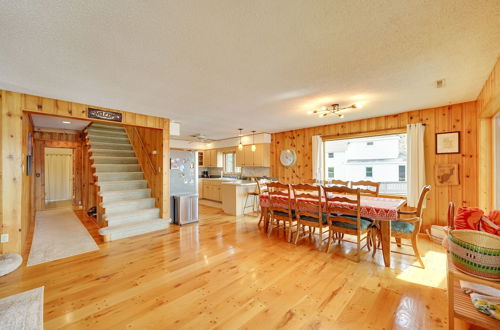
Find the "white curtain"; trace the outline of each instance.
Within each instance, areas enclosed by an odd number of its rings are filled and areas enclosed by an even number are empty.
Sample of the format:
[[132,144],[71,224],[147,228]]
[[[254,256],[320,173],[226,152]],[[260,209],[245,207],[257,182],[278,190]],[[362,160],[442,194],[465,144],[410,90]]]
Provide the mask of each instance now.
[[324,174],[324,144],[321,136],[312,136],[312,171],[313,179],[315,179],[322,182]]
[[411,124],[407,125],[407,166],[408,170],[407,177],[407,202],[408,206],[413,207],[417,206],[421,188],[425,185],[425,170],[424,147],[424,139],[425,127],[421,122],[416,124]]
[[45,153],[45,201],[50,201],[71,200],[73,197],[72,185],[73,179],[72,149],[58,148],[46,148]]

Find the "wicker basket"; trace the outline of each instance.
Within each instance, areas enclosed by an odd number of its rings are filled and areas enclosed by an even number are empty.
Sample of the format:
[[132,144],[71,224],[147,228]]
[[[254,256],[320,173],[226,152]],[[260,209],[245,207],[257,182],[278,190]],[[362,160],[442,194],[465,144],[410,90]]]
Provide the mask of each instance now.
[[479,231],[471,230],[452,230],[449,235],[449,249],[452,261],[456,268],[470,275],[489,280],[500,281],[500,237],[495,235]]

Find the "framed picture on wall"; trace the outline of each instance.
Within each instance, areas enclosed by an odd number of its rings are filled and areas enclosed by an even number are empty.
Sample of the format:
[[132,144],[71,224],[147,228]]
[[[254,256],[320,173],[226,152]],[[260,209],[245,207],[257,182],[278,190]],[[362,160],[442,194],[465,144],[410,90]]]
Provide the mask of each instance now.
[[435,169],[436,181],[437,185],[459,185],[459,168],[458,164],[436,164]]
[[436,154],[455,154],[460,153],[460,131],[453,131],[455,132],[436,133]]

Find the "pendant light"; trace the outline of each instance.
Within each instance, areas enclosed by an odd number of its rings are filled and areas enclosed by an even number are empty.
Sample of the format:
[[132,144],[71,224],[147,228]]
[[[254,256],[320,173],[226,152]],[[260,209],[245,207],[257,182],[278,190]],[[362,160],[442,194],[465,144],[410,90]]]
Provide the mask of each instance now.
[[243,150],[242,137],[242,128],[237,129],[239,130],[239,143],[238,148],[239,150]]
[[257,131],[253,130],[252,133],[252,142],[251,151],[254,152],[256,151],[256,146],[254,142],[255,132]]

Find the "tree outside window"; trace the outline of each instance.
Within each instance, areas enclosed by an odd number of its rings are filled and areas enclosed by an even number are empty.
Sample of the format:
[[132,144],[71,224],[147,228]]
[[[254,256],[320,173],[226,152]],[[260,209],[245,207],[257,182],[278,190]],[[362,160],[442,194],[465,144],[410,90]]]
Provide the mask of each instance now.
[[334,167],[328,167],[328,178],[334,178]]

